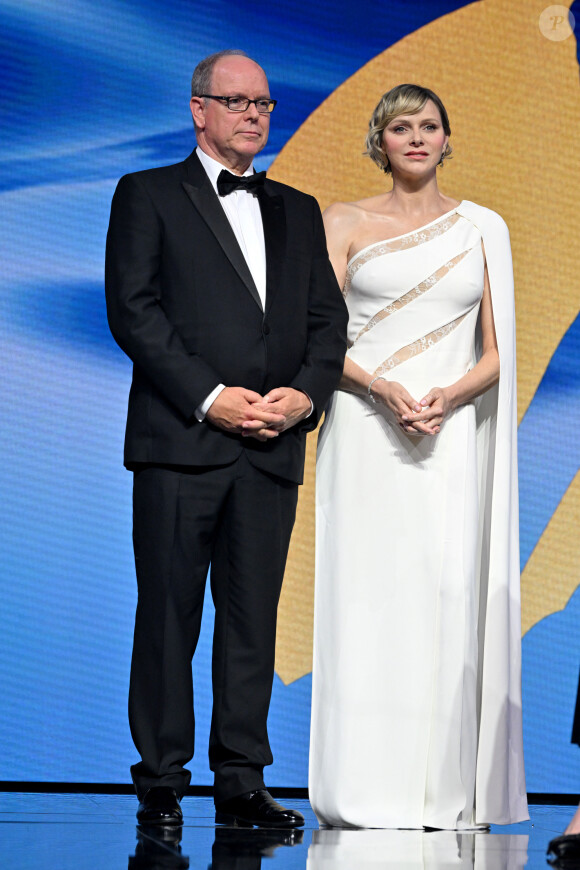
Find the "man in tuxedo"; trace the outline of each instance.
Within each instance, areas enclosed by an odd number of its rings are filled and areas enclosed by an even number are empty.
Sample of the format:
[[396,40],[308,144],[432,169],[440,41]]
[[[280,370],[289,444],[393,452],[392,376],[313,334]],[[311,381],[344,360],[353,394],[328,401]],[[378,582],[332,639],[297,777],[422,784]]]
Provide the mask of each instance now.
[[277,608],[303,467],[306,431],[314,428],[341,374],[346,345],[346,310],[328,259],[320,213],[314,198],[253,172],[252,160],[266,144],[273,101],[263,69],[241,51],[224,51],[203,60],[193,73],[191,105],[198,148],[181,164],[129,174],[120,180],[113,199],[107,243],[106,289],[109,323],[115,339],[133,362],[125,445],[125,465],[134,472],[133,529],[138,595],[129,698],[130,730],[142,760],[131,768],[143,824],[182,824],[180,801],[191,779],[185,766],[195,751],[191,662],[199,635],[208,566],[215,611],[212,672],[213,705],[209,753],[217,821],[291,828],[303,824],[303,816],[276,803],[264,787],[263,766],[272,763],[266,725],[273,678]]

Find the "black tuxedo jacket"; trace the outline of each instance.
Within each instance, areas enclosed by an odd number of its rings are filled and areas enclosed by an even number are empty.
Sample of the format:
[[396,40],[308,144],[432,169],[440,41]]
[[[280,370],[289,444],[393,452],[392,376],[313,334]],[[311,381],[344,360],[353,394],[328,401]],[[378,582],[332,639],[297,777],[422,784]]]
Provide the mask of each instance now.
[[[321,215],[315,199],[286,185],[267,180],[259,198],[265,234],[267,274],[266,305],[263,311],[252,276],[215,191],[194,151],[183,163],[130,174],[120,180],[113,199],[108,233],[105,277],[108,318],[114,338],[134,363],[125,442],[125,464],[130,468],[142,463],[204,466],[229,464],[245,449],[253,465],[292,481],[301,482],[306,430],[314,428],[341,374],[346,346],[346,309],[327,255]],[[194,411],[219,383],[252,389],[263,395],[273,387],[288,386],[305,391],[314,403],[314,415],[266,443],[225,432],[194,417]]]

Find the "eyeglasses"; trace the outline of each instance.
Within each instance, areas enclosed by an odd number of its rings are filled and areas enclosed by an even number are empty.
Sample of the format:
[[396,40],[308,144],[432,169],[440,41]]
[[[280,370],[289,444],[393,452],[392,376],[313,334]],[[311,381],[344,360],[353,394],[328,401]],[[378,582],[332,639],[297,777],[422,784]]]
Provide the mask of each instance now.
[[248,98],[237,96],[220,96],[205,94],[201,94],[200,97],[208,99],[212,99],[224,102],[228,110],[234,112],[245,112],[249,107],[251,103],[255,104],[257,111],[261,114],[267,114],[271,113],[277,104],[276,100],[268,98],[261,98],[252,100]]

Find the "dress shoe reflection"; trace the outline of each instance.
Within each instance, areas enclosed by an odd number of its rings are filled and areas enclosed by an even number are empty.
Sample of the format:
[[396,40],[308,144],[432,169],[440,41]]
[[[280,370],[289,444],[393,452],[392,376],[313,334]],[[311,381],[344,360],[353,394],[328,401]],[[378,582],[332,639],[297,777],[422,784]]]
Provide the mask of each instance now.
[[528,836],[445,831],[355,829],[323,829],[313,833],[312,843],[308,850],[307,870],[364,870],[376,870],[376,867],[411,870],[452,870],[457,867],[463,870],[523,870],[528,858]]
[[186,870],[189,866],[189,857],[183,855],[181,851],[182,827],[170,826],[137,826],[137,843],[134,856],[129,856],[128,865],[129,870]]
[[262,857],[268,858],[272,857],[276,849],[281,846],[293,846],[303,843],[303,831],[294,829],[286,830],[279,830],[259,828],[237,828],[217,827],[215,831],[215,839],[212,849],[212,862],[207,870],[260,870]]

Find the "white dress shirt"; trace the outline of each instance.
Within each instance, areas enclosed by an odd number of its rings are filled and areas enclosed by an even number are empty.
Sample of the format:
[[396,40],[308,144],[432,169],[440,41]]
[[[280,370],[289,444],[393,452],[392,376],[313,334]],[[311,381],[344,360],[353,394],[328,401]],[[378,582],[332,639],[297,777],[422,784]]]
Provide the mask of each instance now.
[[[262,218],[257,196],[246,190],[240,189],[223,196],[218,197],[242,251],[255,283],[262,305],[265,310],[266,284],[266,255]],[[228,168],[208,155],[198,147],[196,153],[217,195],[217,180],[221,171]],[[195,410],[195,418],[202,423],[210,406],[226,386],[220,383]],[[254,174],[253,164],[242,174],[246,176]]]
[[[221,171],[228,168],[197,147],[196,153],[218,197],[242,251],[253,278],[264,310],[266,301],[266,258],[263,225],[258,199],[253,193],[241,188],[224,196],[219,196],[217,189],[217,180]],[[195,410],[194,415],[199,422],[203,422],[209,409],[219,394],[225,389],[225,385],[220,383]],[[254,174],[253,164],[242,174],[246,176]],[[311,406],[307,417],[311,416],[313,409],[312,400],[307,396]]]

